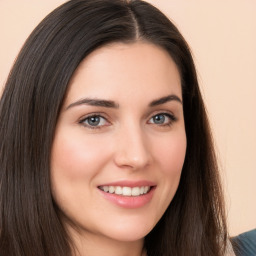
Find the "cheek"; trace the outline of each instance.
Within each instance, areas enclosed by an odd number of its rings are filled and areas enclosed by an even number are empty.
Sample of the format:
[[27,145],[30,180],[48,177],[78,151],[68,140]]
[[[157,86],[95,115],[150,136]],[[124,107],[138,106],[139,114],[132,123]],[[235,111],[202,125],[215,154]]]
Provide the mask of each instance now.
[[154,147],[154,152],[155,158],[159,167],[158,171],[159,185],[159,191],[157,195],[157,209],[159,209],[156,216],[157,221],[161,218],[167,208],[170,204],[177,190],[179,183],[181,174],[186,152],[186,137],[185,132],[181,132],[177,133],[173,133],[165,138],[161,140],[161,143],[157,143],[158,146]]
[[166,207],[171,201],[178,187],[182,170],[183,165],[186,153],[186,136],[185,132],[180,131],[182,132],[174,133],[169,137],[162,142],[162,146],[157,148],[157,152],[154,153],[158,156],[158,162],[161,167],[161,181],[163,185],[163,193],[167,196],[161,200],[166,200],[165,201]]
[[[72,179],[80,178],[84,176],[89,177],[99,170],[104,161],[107,156],[104,155],[106,152],[103,147],[103,143],[97,143],[97,139],[92,141],[90,139],[82,137],[83,131],[79,132],[75,134],[64,130],[57,133],[55,137],[52,149],[51,169],[53,174],[65,175]],[[103,161],[99,162],[99,154],[102,160]]]
[[[81,202],[85,202],[94,196],[91,189],[94,185],[94,178],[102,169],[109,156],[103,147],[106,143],[99,143],[100,138],[96,138],[95,136],[84,136],[84,131],[79,129],[68,130],[62,127],[62,129],[57,130],[52,147],[51,168],[51,180],[52,194],[59,207],[69,216],[73,216],[74,212],[84,211],[83,207],[88,204],[81,205]],[[101,157],[99,162],[99,156]]]
[[186,151],[186,137],[185,132],[182,132],[177,134],[173,134],[173,136],[171,136],[162,141],[162,142],[159,146],[155,148],[155,155],[156,155],[162,171],[165,176],[175,177],[176,175],[180,175],[181,173],[185,157]]

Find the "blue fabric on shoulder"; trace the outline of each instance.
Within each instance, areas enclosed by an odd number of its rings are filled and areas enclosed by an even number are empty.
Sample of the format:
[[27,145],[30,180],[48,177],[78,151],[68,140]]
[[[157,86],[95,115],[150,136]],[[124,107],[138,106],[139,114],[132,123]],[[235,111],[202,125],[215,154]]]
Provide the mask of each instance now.
[[236,256],[256,256],[256,229],[249,231],[241,234],[237,236],[232,238],[231,241],[233,245]]

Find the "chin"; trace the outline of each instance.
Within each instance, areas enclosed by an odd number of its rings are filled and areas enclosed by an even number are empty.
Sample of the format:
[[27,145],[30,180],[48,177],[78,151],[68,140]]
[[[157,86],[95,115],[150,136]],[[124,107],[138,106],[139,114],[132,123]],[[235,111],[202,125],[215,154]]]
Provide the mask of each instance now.
[[128,225],[120,224],[119,226],[115,226],[115,228],[110,231],[112,231],[111,233],[109,232],[108,236],[115,240],[116,240],[124,242],[133,242],[144,239],[147,234],[154,228],[154,225],[143,225],[143,223],[140,224],[132,225],[131,223],[128,227]]

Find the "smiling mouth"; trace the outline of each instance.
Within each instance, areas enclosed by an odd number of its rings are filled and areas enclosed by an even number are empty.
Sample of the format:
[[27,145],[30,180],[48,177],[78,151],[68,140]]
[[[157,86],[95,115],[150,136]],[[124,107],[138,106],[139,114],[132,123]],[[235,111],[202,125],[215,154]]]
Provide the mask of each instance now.
[[143,195],[148,194],[152,187],[150,186],[131,187],[123,186],[125,187],[117,186],[99,186],[98,188],[106,193],[114,194],[122,196],[134,197]]

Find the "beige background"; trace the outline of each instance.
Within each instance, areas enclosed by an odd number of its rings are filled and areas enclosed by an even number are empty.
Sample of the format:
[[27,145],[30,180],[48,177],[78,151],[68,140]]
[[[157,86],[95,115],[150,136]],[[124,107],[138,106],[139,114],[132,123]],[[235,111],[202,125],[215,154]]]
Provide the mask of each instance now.
[[[242,232],[256,227],[256,206],[255,202],[256,190],[256,117],[255,113],[256,107],[256,0],[148,0],[167,14],[179,28],[192,48],[198,71],[200,83],[207,105],[212,125],[221,166],[226,194],[229,224],[231,236]],[[47,13],[65,1],[61,0],[0,0],[0,87],[4,84],[9,70],[23,42],[35,26]]]

